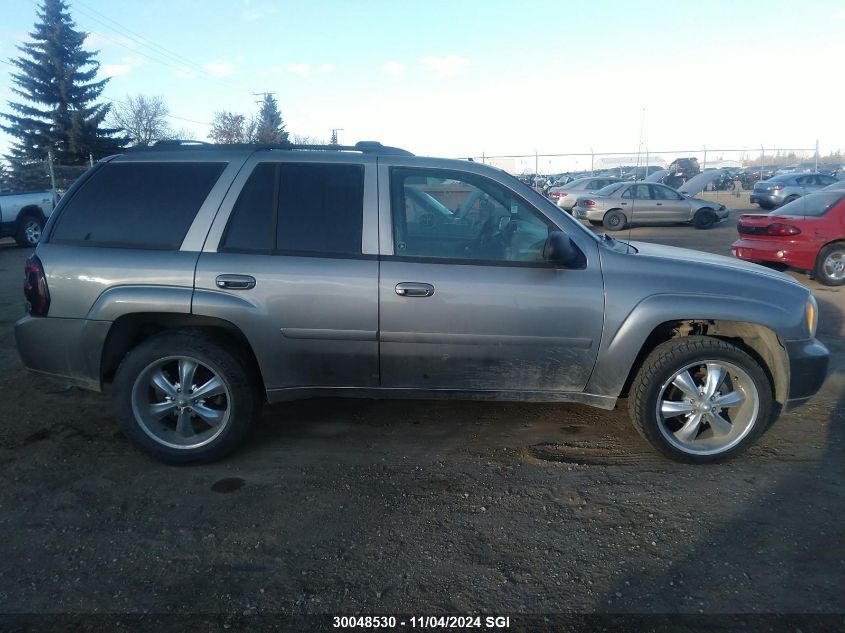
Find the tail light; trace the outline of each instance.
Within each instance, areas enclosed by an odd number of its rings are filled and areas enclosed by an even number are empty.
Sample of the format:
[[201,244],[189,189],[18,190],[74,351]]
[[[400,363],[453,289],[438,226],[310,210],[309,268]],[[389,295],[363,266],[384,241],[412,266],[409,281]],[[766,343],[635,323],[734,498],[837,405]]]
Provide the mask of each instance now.
[[796,226],[780,223],[773,223],[767,227],[766,232],[767,235],[778,236],[790,236],[800,234],[801,230]]
[[781,183],[777,183],[772,186],[773,191],[774,190],[782,190],[784,187],[785,186]]
[[595,200],[589,199],[584,199],[581,204],[584,206],[589,206],[587,207],[595,206],[596,204]]
[[33,255],[25,261],[25,272],[24,295],[26,299],[28,312],[33,316],[46,316],[48,312],[50,304],[50,298],[46,278],[41,261],[37,256]]

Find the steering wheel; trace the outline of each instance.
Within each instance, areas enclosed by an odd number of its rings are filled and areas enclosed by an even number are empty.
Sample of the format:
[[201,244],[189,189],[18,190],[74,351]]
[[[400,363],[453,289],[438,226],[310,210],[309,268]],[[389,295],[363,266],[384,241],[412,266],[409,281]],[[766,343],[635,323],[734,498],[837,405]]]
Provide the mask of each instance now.
[[[487,257],[494,259],[503,259],[507,249],[517,229],[517,224],[510,218],[503,216],[497,223],[498,230],[494,230],[494,221],[492,217],[485,221],[479,234],[467,247],[467,251],[474,256]],[[506,218],[507,224],[502,223]]]

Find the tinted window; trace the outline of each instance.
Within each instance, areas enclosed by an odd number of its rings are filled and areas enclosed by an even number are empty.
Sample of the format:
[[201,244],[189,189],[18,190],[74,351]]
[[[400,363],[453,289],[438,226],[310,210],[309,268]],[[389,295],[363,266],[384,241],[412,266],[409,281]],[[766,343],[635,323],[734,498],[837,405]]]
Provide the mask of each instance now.
[[769,216],[794,216],[798,215],[819,217],[823,215],[841,200],[845,196],[845,192],[841,191],[830,192],[811,194],[797,199],[790,203],[784,205],[775,211],[771,212]]
[[363,166],[357,165],[296,164],[280,163],[279,204],[276,237],[276,248],[282,252],[350,255],[361,254],[363,210],[363,189],[364,175]]
[[832,184],[836,182],[836,178],[830,176],[824,175],[819,175],[817,177],[820,183],[821,184],[826,186]]
[[199,209],[224,168],[224,163],[153,162],[152,163],[105,163],[85,183],[64,208],[51,235],[51,241],[91,245],[175,250],[179,248]]
[[394,244],[394,252],[398,256],[501,262],[543,262],[542,251],[551,225],[538,211],[497,183],[481,178],[447,172],[426,170],[394,169],[392,173],[391,186]]
[[255,168],[245,185],[232,211],[223,241],[223,250],[230,250],[268,253],[273,247],[273,226],[276,198],[275,186],[276,180],[276,163],[262,163]]

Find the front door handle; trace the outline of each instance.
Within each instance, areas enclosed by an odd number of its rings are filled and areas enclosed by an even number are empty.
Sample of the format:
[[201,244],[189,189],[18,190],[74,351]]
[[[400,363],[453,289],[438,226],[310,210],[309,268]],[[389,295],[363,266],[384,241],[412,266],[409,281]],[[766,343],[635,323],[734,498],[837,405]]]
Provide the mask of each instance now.
[[395,287],[396,294],[403,297],[428,297],[434,295],[435,289],[433,285],[425,283],[407,282],[397,283]]
[[661,206],[664,204],[660,202],[658,202],[657,201],[656,206]]
[[243,290],[255,288],[256,282],[254,277],[248,275],[232,274],[221,274],[216,277],[216,284],[219,288],[226,289],[232,289]]

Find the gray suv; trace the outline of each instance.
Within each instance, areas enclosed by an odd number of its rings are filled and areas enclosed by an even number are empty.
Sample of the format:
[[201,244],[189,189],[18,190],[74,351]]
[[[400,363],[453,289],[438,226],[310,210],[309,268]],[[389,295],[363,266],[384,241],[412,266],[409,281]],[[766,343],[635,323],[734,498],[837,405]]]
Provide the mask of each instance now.
[[782,409],[804,401],[817,391],[826,376],[828,352],[816,339],[816,303],[807,289],[785,275],[735,259],[595,235],[543,196],[504,172],[480,163],[419,157],[374,142],[351,147],[164,145],[110,157],[95,165],[67,192],[47,223],[41,243],[26,265],[25,291],[28,313],[14,327],[20,356],[27,368],[98,392],[111,385],[114,409],[127,436],[155,457],[172,463],[218,459],[241,443],[265,403],[319,396],[390,398],[454,398],[583,403],[609,410],[624,396],[637,431],[670,459],[703,463],[734,456],[760,437]]

